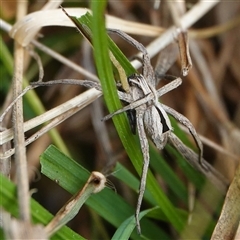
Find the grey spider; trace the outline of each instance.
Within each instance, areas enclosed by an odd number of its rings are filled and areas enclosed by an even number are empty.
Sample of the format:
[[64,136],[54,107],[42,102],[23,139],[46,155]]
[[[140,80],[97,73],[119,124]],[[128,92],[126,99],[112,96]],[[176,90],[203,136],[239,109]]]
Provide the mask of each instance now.
[[137,129],[144,161],[139,190],[139,194],[136,211],[136,223],[139,234],[141,230],[140,228],[139,217],[140,209],[145,189],[148,168],[150,159],[149,154],[149,146],[147,136],[149,136],[158,149],[162,150],[173,133],[173,130],[167,113],[173,116],[177,120],[188,128],[194,139],[199,149],[199,161],[202,166],[204,166],[202,161],[203,147],[194,127],[187,118],[173,109],[159,102],[158,98],[162,95],[172,90],[181,84],[182,80],[178,78],[161,88],[156,90],[155,86],[157,81],[156,80],[154,71],[152,67],[148,53],[145,47],[127,34],[118,30],[110,30],[116,33],[138,49],[143,55],[142,61],[143,67],[143,76],[142,74],[131,76],[129,79],[130,90],[128,94],[124,94],[121,99],[129,103],[127,106],[105,117],[104,120],[107,120],[117,114],[130,110],[135,109]]
[[[150,162],[149,151],[148,136],[159,150],[162,150],[165,146],[168,140],[174,133],[168,115],[169,114],[182,124],[187,127],[194,139],[199,149],[199,163],[204,166],[202,161],[203,147],[194,127],[187,118],[173,109],[159,102],[159,97],[176,88],[182,83],[181,78],[177,78],[159,89],[156,89],[156,79],[154,71],[152,67],[148,53],[145,47],[127,34],[119,30],[112,29],[107,31],[117,34],[139,50],[142,54],[142,62],[143,70],[142,74],[135,74],[128,78],[130,89],[128,93],[118,90],[118,95],[120,99],[128,104],[128,105],[104,117],[103,120],[107,120],[118,114],[130,111],[130,124],[132,124],[132,128],[134,131],[135,125],[134,121],[136,121],[136,126],[140,142],[141,149],[143,156],[143,166],[140,183],[136,211],[135,215],[137,228],[138,232],[141,233],[139,218],[140,209],[146,185],[147,172],[149,167],[149,160]],[[32,85],[43,86],[58,84],[67,84],[82,85],[88,87],[93,87],[101,91],[101,87],[99,83],[88,80],[64,79],[66,80],[57,80],[45,82],[38,82],[32,83]]]

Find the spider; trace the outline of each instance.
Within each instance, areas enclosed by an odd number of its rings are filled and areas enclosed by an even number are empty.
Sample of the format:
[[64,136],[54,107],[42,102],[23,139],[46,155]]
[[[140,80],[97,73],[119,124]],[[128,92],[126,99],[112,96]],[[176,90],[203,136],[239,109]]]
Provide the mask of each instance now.
[[[141,205],[145,191],[147,174],[150,160],[148,138],[149,137],[158,149],[162,150],[167,143],[169,138],[173,135],[175,136],[170,120],[167,114],[169,114],[182,124],[187,127],[194,139],[199,149],[199,164],[205,167],[202,160],[203,148],[202,144],[191,122],[184,116],[173,109],[159,102],[159,97],[178,87],[182,82],[181,78],[175,78],[169,83],[159,89],[156,89],[157,80],[151,64],[149,55],[145,47],[127,34],[119,30],[110,29],[107,31],[115,33],[124,39],[136,48],[142,53],[142,74],[135,74],[129,77],[128,78],[130,89],[128,93],[118,90],[118,95],[121,100],[128,104],[128,105],[104,117],[103,120],[107,120],[120,113],[127,112],[128,117],[133,134],[137,128],[137,130],[140,141],[141,150],[143,155],[143,165],[139,189],[139,193],[135,215],[137,228],[139,234],[141,233],[141,229],[140,225],[139,216]],[[101,87],[99,83],[89,80],[81,80],[69,79],[67,80],[57,80],[45,82],[39,82],[31,83],[32,85],[43,86],[57,84],[67,84],[82,85],[89,88],[93,87],[101,91]]]
[[130,89],[129,93],[123,95],[120,99],[130,104],[117,111],[104,117],[104,120],[110,119],[115,115],[129,110],[128,116],[133,132],[136,124],[137,129],[144,161],[143,166],[139,190],[139,194],[137,202],[137,206],[135,215],[138,232],[140,233],[141,231],[139,219],[139,215],[142,201],[145,190],[147,174],[150,159],[149,152],[148,135],[159,150],[163,149],[167,143],[169,137],[174,133],[167,113],[173,116],[177,120],[188,128],[194,139],[199,149],[199,163],[204,166],[202,160],[203,148],[202,143],[197,134],[195,129],[189,120],[184,116],[173,109],[159,102],[158,98],[168,92],[179,86],[183,81],[179,78],[178,78],[161,88],[156,90],[155,86],[157,82],[154,71],[152,67],[148,53],[145,47],[127,34],[118,30],[110,30],[117,34],[139,50],[143,55],[142,60],[143,74],[135,74],[128,78]]

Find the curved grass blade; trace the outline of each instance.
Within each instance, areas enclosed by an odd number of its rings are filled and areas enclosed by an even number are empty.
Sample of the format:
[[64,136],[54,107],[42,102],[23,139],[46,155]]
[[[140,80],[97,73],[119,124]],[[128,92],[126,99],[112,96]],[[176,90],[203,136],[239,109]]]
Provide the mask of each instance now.
[[60,229],[60,228],[66,224],[76,216],[82,206],[92,194],[100,192],[105,186],[106,181],[106,177],[102,174],[98,172],[92,172],[86,183],[83,188],[79,191],[73,196],[67,202],[57,213],[53,219],[49,222],[45,229],[46,233],[47,231],[48,236],[50,236]]
[[[54,146],[49,146],[45,151],[40,157],[41,161],[41,169],[42,173],[57,183],[66,190],[72,194],[76,193],[85,183],[88,178],[90,173],[76,162],[68,157],[62,153]],[[115,227],[119,227],[124,220],[134,214],[134,208],[127,204],[123,199],[110,189],[106,188],[98,194],[92,196],[87,200],[86,204]],[[155,239],[162,234],[162,230],[154,224],[148,219],[143,219],[143,232],[148,238]],[[139,239],[139,236],[135,230],[130,238]]]
[[[0,183],[2,187],[0,189],[0,194],[1,198],[0,205],[14,217],[18,218],[19,212],[18,207],[18,203],[16,197],[16,187],[14,184],[1,174],[0,175]],[[34,200],[32,198],[30,202],[31,206],[31,214],[33,222],[34,223],[40,223],[44,225],[45,225],[53,218],[52,214],[51,214],[38,203]],[[52,239],[61,240],[70,239],[74,239],[78,240],[83,239],[85,239],[73,231],[69,228],[65,226],[50,238]]]
[[[115,233],[112,238],[112,240],[116,240],[120,239],[123,240],[127,239],[126,240],[130,238],[131,234],[134,229],[136,225],[135,220],[135,216],[133,215],[125,220],[120,226]],[[141,212],[139,216],[140,221],[145,215],[146,215],[151,212],[156,210],[156,208],[151,208],[153,209],[148,209]],[[164,235],[159,236],[159,239],[167,239],[168,237],[169,236],[162,234]]]

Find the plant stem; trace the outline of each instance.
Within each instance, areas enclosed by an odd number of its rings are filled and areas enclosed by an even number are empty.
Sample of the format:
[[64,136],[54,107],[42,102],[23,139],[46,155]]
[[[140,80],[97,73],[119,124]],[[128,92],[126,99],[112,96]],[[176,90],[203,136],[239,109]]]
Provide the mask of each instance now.
[[[17,173],[16,171],[17,176],[18,192],[18,201],[20,214],[20,218],[25,221],[30,221],[30,214],[29,201],[30,201],[28,177],[26,154],[25,143],[25,138],[23,124],[24,123],[23,116],[23,111],[22,98],[20,98],[14,106],[13,116],[14,132],[15,157],[16,165]],[[13,87],[13,97],[16,98],[22,91],[23,72],[24,54],[24,49],[19,43],[15,42],[14,49],[14,64]],[[27,2],[19,1],[17,7],[17,17],[18,19],[25,15],[27,7]]]

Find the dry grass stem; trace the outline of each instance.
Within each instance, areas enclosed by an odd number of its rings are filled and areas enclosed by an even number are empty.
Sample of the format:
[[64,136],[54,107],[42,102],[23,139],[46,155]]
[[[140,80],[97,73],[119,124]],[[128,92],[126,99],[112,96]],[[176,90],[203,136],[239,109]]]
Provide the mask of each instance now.
[[[28,131],[46,122],[56,118],[60,116],[68,111],[73,110],[76,108],[80,110],[94,101],[103,94],[99,91],[95,89],[91,89],[87,91],[86,91],[78,96],[50,110],[45,113],[30,120],[24,123],[23,128],[24,132]],[[8,129],[3,132],[0,133],[1,135],[0,139],[1,139],[0,145],[1,144],[3,144],[13,139],[13,133],[12,129]],[[5,156],[4,154],[3,158],[8,157],[9,157],[9,155]]]
[[208,65],[203,55],[199,46],[195,40],[191,41],[191,50],[192,56],[194,59],[198,68],[198,70],[200,73],[203,84],[206,89],[206,90],[213,99],[213,100],[218,106],[225,115],[226,115],[226,110],[225,110],[222,102],[220,99],[218,89],[217,91],[216,86],[214,83],[212,75]]
[[[20,21],[14,25],[10,33],[11,36],[15,39],[23,46],[27,46],[35,35],[35,30],[45,26],[62,26],[75,27],[75,25],[63,14],[61,9],[56,9],[52,10],[46,10],[44,13],[44,18],[42,18],[42,11],[35,12],[27,15],[22,21]],[[157,36],[164,30],[161,28],[145,24],[141,24],[124,20],[116,17],[106,15],[106,20],[107,28],[113,28],[120,29],[126,32],[131,33],[138,34],[142,34],[143,28],[145,36]],[[66,10],[70,16],[74,16],[79,17],[85,14],[91,10],[84,8],[66,8]]]
[[240,213],[240,191],[239,193],[240,185],[240,166],[238,166],[233,180],[228,190],[220,217],[212,235],[211,239],[213,240],[220,239],[233,239],[236,233],[239,226],[240,218],[239,211]]
[[205,28],[197,30],[191,29],[189,32],[189,36],[192,38],[198,38],[196,39],[203,38],[208,38],[213,37],[217,35],[219,35],[232,29],[235,28],[240,25],[240,16],[237,16],[232,19],[226,22],[213,27]]
[[[20,219],[30,223],[30,210],[29,186],[27,175],[28,171],[27,170],[27,166],[26,151],[24,141],[25,143],[25,137],[23,129],[23,112],[22,97],[14,104],[13,115],[13,129],[14,135],[15,155],[15,159],[17,171],[18,198],[20,215]],[[20,93],[21,95],[22,89],[23,70],[24,56],[24,49],[19,43],[15,42],[14,51],[14,65],[13,88],[13,99],[17,98]],[[19,2],[17,10],[18,10],[18,19],[24,16],[26,12],[27,6],[26,2]]]

